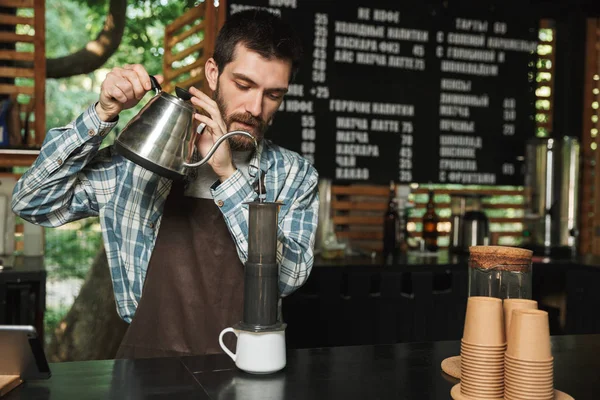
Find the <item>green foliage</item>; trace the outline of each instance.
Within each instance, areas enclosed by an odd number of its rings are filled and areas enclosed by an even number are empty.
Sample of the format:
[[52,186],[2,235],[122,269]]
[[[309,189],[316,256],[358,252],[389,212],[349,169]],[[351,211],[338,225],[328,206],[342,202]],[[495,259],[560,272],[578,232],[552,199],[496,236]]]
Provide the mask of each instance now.
[[97,218],[88,218],[88,219],[72,223],[60,229],[52,228],[46,229],[46,237],[45,260],[49,278],[75,278],[84,279],[98,251],[102,247],[100,230]]
[[93,74],[62,79],[48,79],[46,83],[46,93],[47,115],[46,124],[48,129],[65,125],[74,119],[90,105],[94,103],[98,98],[98,94],[90,90],[86,90],[83,81],[87,79],[93,78]]
[[66,315],[71,307],[65,306],[57,308],[47,308],[44,315],[45,345],[48,345],[52,337],[52,334],[57,327],[60,322]]
[[91,14],[89,8],[83,6],[74,1],[62,0],[46,0],[46,54],[47,58],[55,58],[68,55],[82,48],[94,35],[90,32],[91,24],[95,16]]
[[[174,1],[162,0],[129,0],[127,8],[127,19],[125,31],[118,50],[101,69],[89,74],[60,79],[48,79],[46,89],[47,129],[66,125],[97,100],[101,82],[112,67],[140,62],[150,74],[162,74],[164,27],[183,14],[188,8],[197,4],[197,0]],[[90,40],[94,39],[102,29],[108,10],[109,0],[46,0],[46,52],[48,58],[65,56],[79,50]],[[137,108],[122,113],[118,127],[122,128],[127,121],[136,114],[147,99],[146,97]],[[113,138],[108,137],[104,142],[111,143]]]

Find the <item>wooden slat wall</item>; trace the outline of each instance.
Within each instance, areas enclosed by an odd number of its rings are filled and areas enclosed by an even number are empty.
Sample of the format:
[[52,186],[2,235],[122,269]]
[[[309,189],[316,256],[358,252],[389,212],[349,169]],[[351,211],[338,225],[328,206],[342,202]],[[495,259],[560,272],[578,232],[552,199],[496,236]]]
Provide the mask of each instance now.
[[[385,186],[371,185],[333,185],[331,189],[332,196],[331,205],[331,213],[335,231],[338,239],[348,239],[352,246],[370,251],[381,251],[383,236],[383,215],[387,207],[389,188]],[[490,196],[523,196],[525,191],[518,189],[514,190],[494,189],[465,190],[451,189],[434,189],[435,194],[446,194],[477,193]],[[486,203],[482,205],[483,210],[493,210],[510,208],[519,210],[524,208],[524,204],[501,203],[497,202],[493,204]],[[491,242],[496,245],[500,237],[522,237],[522,230],[514,231],[491,232]],[[492,217],[488,219],[492,223],[506,224],[511,223],[523,223],[523,217],[504,218]],[[410,192],[416,195],[427,194],[430,189],[421,187]],[[436,203],[436,209],[450,208],[450,203]],[[417,203],[414,208],[421,209],[426,208],[426,203]],[[410,237],[421,237],[421,232],[409,232]],[[412,217],[409,222],[420,223],[422,218]],[[450,218],[440,218],[440,223],[449,222]],[[449,232],[440,232],[440,237],[448,236]]]
[[[600,185],[598,181],[600,174],[598,168],[600,161],[600,149],[592,149],[592,144],[597,143],[597,132],[600,128],[600,123],[591,120],[594,115],[598,116],[598,111],[592,108],[592,103],[600,101],[600,96],[594,93],[594,89],[600,90],[600,81],[593,78],[600,75],[600,19],[590,17],[587,21],[585,78],[584,85],[584,96],[582,144],[582,170],[580,188],[581,186],[580,239],[579,250],[581,254],[589,254],[600,255],[600,207]],[[592,133],[595,128],[596,135]]]
[[[172,91],[176,85],[187,89],[190,85],[197,87],[208,93],[209,89],[205,81],[203,68],[206,61],[212,54],[217,33],[224,22],[226,6],[225,1],[219,1],[219,7],[215,7],[212,0],[206,1],[189,10],[166,27],[165,32],[165,52],[163,60],[163,65],[165,80],[163,86],[166,91]],[[194,35],[203,35],[203,39],[197,43],[175,52],[175,46]],[[196,61],[183,66],[174,67],[174,63],[179,62],[185,58],[196,55]]]
[[[29,97],[29,104],[19,104],[17,111],[21,115],[17,118],[21,123],[21,130],[24,130],[23,116],[33,112],[35,121],[30,132],[21,132],[22,136],[27,136],[27,143],[29,147],[39,148],[43,142],[46,130],[45,121],[45,87],[46,67],[45,44],[45,0],[0,0],[0,7],[14,8],[17,15],[19,9],[26,8],[33,9],[34,18],[8,14],[1,14],[0,19],[4,25],[15,25],[15,29],[19,24],[32,25],[34,35],[25,35],[14,32],[0,32],[0,41],[6,43],[31,43],[35,46],[33,52],[21,52],[13,50],[0,50],[0,78],[30,78],[33,82],[33,86],[19,86],[15,84],[0,84],[0,95],[10,95],[15,104],[18,95],[25,95]],[[33,61],[33,68],[21,68],[13,63],[21,61]],[[16,164],[7,165],[8,157],[3,157],[0,166],[11,166]],[[16,165],[23,165],[18,161]]]

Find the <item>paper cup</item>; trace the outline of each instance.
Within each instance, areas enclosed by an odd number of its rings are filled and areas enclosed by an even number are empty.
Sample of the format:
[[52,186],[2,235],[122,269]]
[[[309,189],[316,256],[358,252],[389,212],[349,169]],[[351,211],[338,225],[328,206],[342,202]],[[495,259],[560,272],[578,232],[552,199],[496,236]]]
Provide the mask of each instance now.
[[501,299],[489,297],[472,296],[468,298],[464,329],[463,334],[463,341],[477,345],[486,345],[499,346],[503,345],[506,341],[502,303]]
[[537,301],[525,299],[505,299],[503,302],[504,317],[506,337],[508,338],[509,332],[509,328],[512,317],[512,311],[515,309],[538,309],[538,305]]
[[526,309],[515,309],[512,313],[512,317],[506,354],[509,356],[518,360],[531,361],[548,361],[552,359],[549,329],[548,315],[546,311]]

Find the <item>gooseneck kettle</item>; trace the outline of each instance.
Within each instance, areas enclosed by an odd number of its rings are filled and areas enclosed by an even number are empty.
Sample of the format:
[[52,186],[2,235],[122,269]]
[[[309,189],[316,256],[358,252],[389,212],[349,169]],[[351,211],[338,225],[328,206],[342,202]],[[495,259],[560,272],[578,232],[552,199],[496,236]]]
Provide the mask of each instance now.
[[192,95],[186,90],[176,86],[177,97],[164,92],[155,78],[150,76],[155,94],[135,117],[131,119],[117,137],[114,144],[115,150],[125,158],[163,177],[175,180],[181,179],[186,175],[187,169],[197,167],[206,163],[214,153],[222,142],[235,135],[243,135],[252,139],[256,148],[256,141],[250,133],[239,130],[226,133],[217,140],[204,158],[195,163],[191,162],[195,147],[195,142],[197,135],[201,134],[206,125],[201,123],[194,131],[194,107],[190,100]]

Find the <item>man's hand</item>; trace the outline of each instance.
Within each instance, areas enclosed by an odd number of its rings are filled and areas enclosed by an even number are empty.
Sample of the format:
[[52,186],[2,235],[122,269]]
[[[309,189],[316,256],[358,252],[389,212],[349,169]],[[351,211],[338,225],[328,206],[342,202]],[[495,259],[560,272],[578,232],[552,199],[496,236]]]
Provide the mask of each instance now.
[[[198,149],[202,157],[205,157],[216,141],[227,132],[227,128],[220,111],[215,101],[205,94],[196,88],[190,86],[189,91],[193,96],[190,100],[193,104],[206,112],[209,116],[198,113],[194,115],[195,119],[207,125],[203,132],[200,136],[196,143]],[[223,141],[208,162],[219,179],[222,183],[237,170],[233,164],[231,152],[228,141]]]
[[[106,122],[114,120],[122,110],[131,108],[135,106],[151,88],[151,84],[149,75],[142,65],[137,64],[135,65],[126,65],[122,68],[116,67],[111,70],[107,75],[101,86],[100,98],[96,106],[96,110],[101,120]],[[157,75],[156,78],[160,85],[164,80],[162,76]]]

